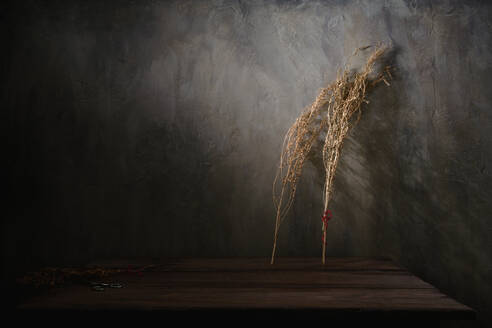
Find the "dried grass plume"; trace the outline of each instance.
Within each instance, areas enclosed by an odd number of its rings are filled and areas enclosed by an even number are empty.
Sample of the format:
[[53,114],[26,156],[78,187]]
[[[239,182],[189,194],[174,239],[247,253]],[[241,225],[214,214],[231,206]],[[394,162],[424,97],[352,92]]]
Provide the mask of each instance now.
[[[383,58],[389,47],[383,44],[358,48],[349,59],[343,71],[338,71],[336,80],[321,90],[315,101],[307,108],[301,114],[287,132],[283,142],[278,170],[273,185],[273,198],[276,211],[276,216],[274,238],[271,261],[273,265],[275,258],[279,229],[294,201],[297,186],[306,160],[314,145],[318,142],[324,142],[322,149],[322,154],[325,172],[325,180],[323,193],[324,205],[323,213],[327,214],[329,202],[333,191],[333,182],[343,142],[349,131],[360,119],[362,104],[368,103],[367,94],[374,86],[382,82],[389,86],[388,81],[391,77],[389,65],[382,68],[377,72],[376,63]],[[353,71],[348,68],[352,58],[362,51],[371,47],[375,47],[360,71]],[[326,220],[323,220],[322,233],[322,263],[325,264],[326,248]]]

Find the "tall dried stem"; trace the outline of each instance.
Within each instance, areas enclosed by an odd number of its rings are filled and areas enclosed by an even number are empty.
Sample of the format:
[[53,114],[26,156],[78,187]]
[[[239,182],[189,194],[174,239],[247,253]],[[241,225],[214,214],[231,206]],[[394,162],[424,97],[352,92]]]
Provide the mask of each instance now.
[[[381,58],[388,48],[383,45],[378,45],[369,57],[361,72],[351,72],[348,68],[348,62],[343,72],[338,72],[336,80],[321,91],[312,105],[305,109],[289,129],[284,139],[277,173],[273,185],[273,198],[276,211],[275,231],[271,261],[272,265],[275,259],[279,229],[294,201],[297,186],[306,160],[311,150],[322,134],[326,133],[322,150],[325,173],[324,196],[324,213],[326,213],[333,189],[333,182],[343,142],[350,128],[358,122],[360,118],[362,103],[368,103],[366,98],[367,92],[374,86],[382,81],[389,85],[387,78],[391,77],[388,66],[379,73],[372,77],[376,61]],[[323,221],[322,263],[325,263],[326,247],[326,221]],[[360,51],[368,47],[356,49],[351,58]]]

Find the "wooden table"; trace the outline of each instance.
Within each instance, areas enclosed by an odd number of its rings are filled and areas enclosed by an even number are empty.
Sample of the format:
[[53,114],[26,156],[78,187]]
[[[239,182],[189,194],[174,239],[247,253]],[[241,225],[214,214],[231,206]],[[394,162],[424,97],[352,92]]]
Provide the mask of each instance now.
[[[107,289],[101,292],[93,291],[89,285],[76,285],[52,289],[47,293],[28,299],[19,306],[20,310],[30,312],[34,310],[64,310],[81,311],[91,310],[144,312],[161,315],[166,318],[177,316],[185,319],[197,315],[202,318],[231,316],[243,322],[251,319],[296,320],[308,321],[312,319],[341,320],[396,320],[402,323],[416,320],[434,325],[438,320],[461,319],[474,319],[475,313],[471,308],[459,303],[387,259],[361,258],[345,258],[327,258],[327,263],[322,265],[319,258],[278,258],[274,265],[270,265],[268,258],[177,259],[154,262],[152,269],[141,274],[123,273],[107,278],[123,285],[121,289]],[[125,267],[129,262],[98,263],[107,267]],[[139,267],[150,262],[132,262]]]

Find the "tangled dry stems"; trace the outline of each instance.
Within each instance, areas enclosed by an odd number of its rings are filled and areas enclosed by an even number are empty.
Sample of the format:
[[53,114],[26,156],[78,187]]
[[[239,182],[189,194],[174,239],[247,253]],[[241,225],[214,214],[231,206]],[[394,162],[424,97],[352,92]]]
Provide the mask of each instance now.
[[[325,172],[324,195],[324,213],[328,208],[328,204],[333,191],[333,182],[343,142],[349,131],[360,119],[362,105],[369,102],[366,98],[368,91],[380,82],[389,85],[388,79],[392,77],[388,65],[378,73],[374,74],[376,62],[383,57],[388,47],[381,44],[376,47],[367,60],[365,65],[360,72],[353,72],[347,68],[352,58],[367,47],[357,49],[349,60],[342,72],[338,71],[336,80],[325,88],[321,89],[319,94],[311,106],[305,109],[290,128],[285,136],[282,148],[279,167],[273,185],[273,198],[276,211],[276,221],[271,262],[273,265],[276,252],[279,229],[294,201],[296,190],[304,165],[309,154],[316,142],[323,142],[322,154]],[[326,245],[326,225],[323,221],[322,263],[325,263]]]

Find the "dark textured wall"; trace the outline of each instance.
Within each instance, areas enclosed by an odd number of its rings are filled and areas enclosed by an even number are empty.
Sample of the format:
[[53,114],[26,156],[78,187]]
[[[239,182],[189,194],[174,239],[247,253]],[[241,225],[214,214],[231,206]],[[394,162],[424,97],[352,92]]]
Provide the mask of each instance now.
[[[2,223],[2,276],[46,265],[82,264],[100,258],[144,256],[269,256],[275,217],[270,192],[283,135],[303,108],[313,101],[319,89],[335,77],[336,71],[355,48],[379,41],[393,42],[395,75],[392,85],[375,90],[360,122],[345,144],[337,175],[328,236],[328,255],[387,255],[457,299],[486,313],[492,309],[492,226],[490,222],[492,182],[492,6],[485,2],[429,1],[122,1],[116,2],[77,1],[22,2],[2,8],[2,117],[8,205]],[[279,255],[320,256],[322,173],[308,163],[291,213],[281,231]]]

